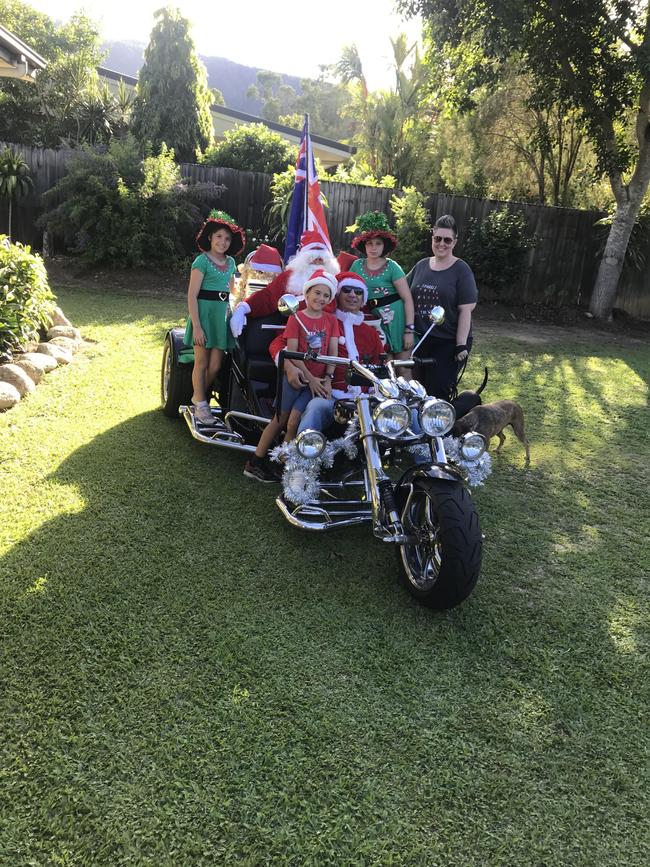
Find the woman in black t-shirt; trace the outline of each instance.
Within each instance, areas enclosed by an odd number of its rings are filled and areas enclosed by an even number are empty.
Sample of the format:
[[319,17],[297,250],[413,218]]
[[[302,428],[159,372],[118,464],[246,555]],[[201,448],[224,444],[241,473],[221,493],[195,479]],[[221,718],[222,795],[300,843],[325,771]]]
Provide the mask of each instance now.
[[423,367],[418,373],[429,394],[449,400],[455,396],[456,383],[460,365],[466,363],[472,345],[471,318],[479,295],[473,274],[466,262],[452,254],[457,240],[457,227],[453,217],[444,214],[434,224],[432,240],[432,256],[419,261],[406,276],[413,297],[415,308],[415,329],[420,336],[425,333],[430,324],[428,314],[434,306],[439,305],[445,309],[445,321],[439,326],[435,326],[417,353],[422,357],[434,357],[437,364]]

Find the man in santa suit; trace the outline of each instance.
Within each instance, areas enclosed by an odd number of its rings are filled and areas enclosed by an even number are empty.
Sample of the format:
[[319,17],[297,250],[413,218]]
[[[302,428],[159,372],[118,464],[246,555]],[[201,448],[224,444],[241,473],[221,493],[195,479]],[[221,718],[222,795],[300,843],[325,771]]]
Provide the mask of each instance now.
[[[376,328],[366,323],[361,309],[367,302],[367,288],[361,276],[351,272],[342,272],[337,275],[338,290],[336,298],[337,302],[336,316],[339,321],[341,335],[338,355],[356,360],[363,364],[379,364],[386,349]],[[333,376],[331,397],[314,397],[307,406],[302,416],[298,430],[325,430],[333,422],[335,399],[352,399],[363,391],[368,391],[368,386],[348,385],[345,379],[346,366],[336,365]],[[285,361],[285,365],[292,363]]]
[[[246,323],[247,315],[256,318],[272,315],[277,312],[277,303],[283,294],[292,294],[301,300],[301,307],[304,308],[303,287],[316,268],[322,268],[334,276],[339,270],[338,262],[318,233],[311,231],[307,231],[302,234],[299,252],[289,261],[287,269],[274,278],[266,288],[260,290],[236,306],[230,319],[230,327],[234,337],[239,337]],[[336,306],[332,303],[332,313]]]

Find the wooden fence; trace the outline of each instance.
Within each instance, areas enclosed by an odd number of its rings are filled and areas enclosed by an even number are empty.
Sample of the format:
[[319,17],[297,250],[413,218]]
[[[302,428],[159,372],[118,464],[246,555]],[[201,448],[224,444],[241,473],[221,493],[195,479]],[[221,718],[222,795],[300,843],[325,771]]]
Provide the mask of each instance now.
[[[504,208],[511,212],[523,214],[528,229],[538,240],[528,254],[527,269],[513,290],[515,297],[523,303],[587,304],[598,266],[597,241],[594,224],[601,215],[597,212],[521,203],[436,194],[426,200],[433,221],[443,213],[451,213],[458,223],[461,241],[457,250],[462,256],[462,241],[470,219],[481,221],[493,210]],[[270,175],[189,164],[182,164],[182,176],[197,182],[213,182],[225,186],[218,205],[238,218],[249,230],[264,234],[267,230],[266,207],[270,198]],[[41,249],[42,233],[35,225],[41,211],[40,196],[65,175],[73,151],[34,148],[26,146],[9,145],[22,153],[30,168],[34,184],[33,191],[14,206],[13,237]],[[353,223],[357,215],[368,210],[380,210],[392,217],[389,203],[396,190],[324,182],[320,185],[329,205],[327,219],[334,250],[349,247],[350,235],[345,233],[345,227]],[[615,305],[634,317],[650,319],[650,255],[643,271],[622,276]],[[7,208],[5,202],[0,208],[0,233],[7,231]]]

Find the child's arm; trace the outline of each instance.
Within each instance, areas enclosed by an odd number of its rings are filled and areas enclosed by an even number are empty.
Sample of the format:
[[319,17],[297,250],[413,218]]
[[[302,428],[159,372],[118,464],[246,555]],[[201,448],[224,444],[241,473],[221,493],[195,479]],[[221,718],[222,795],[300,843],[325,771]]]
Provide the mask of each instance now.
[[[329,364],[326,368],[324,383],[327,390],[327,397],[331,397],[332,383],[334,376],[334,365]],[[338,350],[339,342],[338,333],[330,337],[328,345],[328,355],[338,357]]]
[[204,275],[202,271],[198,268],[192,268],[190,278],[188,290],[188,305],[193,331],[193,343],[204,348],[206,337],[201,326],[198,307],[198,296],[202,283]]
[[[302,377],[311,390],[314,396],[329,397],[329,393],[322,380],[315,376],[307,367],[303,361],[292,359],[292,363],[301,371]],[[287,351],[298,351],[298,340],[295,338],[289,338],[287,341]]]

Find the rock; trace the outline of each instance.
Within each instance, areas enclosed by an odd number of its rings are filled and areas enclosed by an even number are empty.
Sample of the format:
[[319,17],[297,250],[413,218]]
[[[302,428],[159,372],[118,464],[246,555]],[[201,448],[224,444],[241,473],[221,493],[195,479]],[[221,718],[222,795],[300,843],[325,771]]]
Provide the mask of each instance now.
[[0,365],[0,382],[8,383],[17,389],[21,397],[34,391],[35,387],[34,381],[30,377],[21,367],[13,363]]
[[79,330],[71,326],[62,325],[58,325],[48,329],[47,335],[48,339],[51,339],[59,337],[64,337],[80,341],[81,337]]
[[60,364],[68,364],[72,359],[72,353],[60,346],[54,345],[51,343],[40,343],[37,348],[37,352],[44,354],[44,355],[53,357]]
[[55,357],[36,352],[27,352],[29,353],[24,353],[18,357],[18,362],[22,359],[30,361],[47,373],[55,369],[59,365]]
[[16,358],[14,363],[26,373],[33,383],[37,385],[44,375],[45,371],[40,365],[35,364],[28,359],[26,359],[21,356]]
[[71,322],[67,318],[59,307],[55,307],[53,312],[51,318],[52,327],[61,326],[73,327]]
[[5,410],[10,408],[17,404],[21,398],[21,394],[17,388],[8,382],[1,381],[0,384],[0,410]]
[[79,348],[80,344],[78,341],[71,339],[67,337],[56,337],[48,341],[48,345],[49,344],[61,347],[67,350],[68,352],[73,353]]

